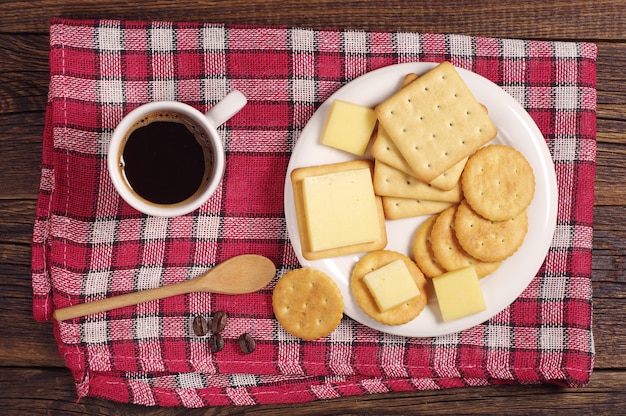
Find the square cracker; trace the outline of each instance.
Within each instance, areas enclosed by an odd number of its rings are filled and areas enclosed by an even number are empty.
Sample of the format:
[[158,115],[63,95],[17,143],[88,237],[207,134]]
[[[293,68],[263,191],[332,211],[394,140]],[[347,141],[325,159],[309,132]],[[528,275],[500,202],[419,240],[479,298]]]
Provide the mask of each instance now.
[[384,212],[381,198],[376,195],[376,206],[378,214],[380,231],[380,238],[376,241],[317,251],[312,250],[310,246],[302,186],[303,180],[308,177],[319,176],[334,172],[337,172],[367,168],[373,173],[373,162],[369,160],[354,160],[352,161],[322,165],[297,168],[292,171],[290,175],[292,183],[296,215],[298,225],[302,255],[308,260],[314,260],[331,257],[362,252],[377,250],[385,248],[387,244],[387,236]]
[[480,104],[475,98],[452,64],[443,62],[401,89],[375,108],[378,120],[418,178],[428,183],[495,137],[498,131]]
[[[374,135],[374,139],[371,149],[371,153],[374,158],[407,174],[415,177],[415,174],[386,132],[380,125]],[[468,157],[465,157],[460,161],[431,181],[430,184],[442,190],[452,190],[458,183]]]
[[376,195],[407,198],[421,200],[449,202],[457,203],[462,200],[462,193],[461,184],[457,183],[451,190],[445,191],[437,188],[414,177],[381,162],[377,159],[375,163],[373,184]]
[[454,202],[434,201],[396,197],[383,196],[382,200],[386,218],[390,220],[413,217],[427,215],[436,214],[457,203]]

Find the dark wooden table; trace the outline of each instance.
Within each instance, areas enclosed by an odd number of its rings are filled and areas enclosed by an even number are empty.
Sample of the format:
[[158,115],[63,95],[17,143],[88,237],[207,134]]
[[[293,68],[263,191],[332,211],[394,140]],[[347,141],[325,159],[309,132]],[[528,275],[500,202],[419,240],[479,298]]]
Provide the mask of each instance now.
[[[323,0],[125,1],[35,0],[29,1],[0,1],[0,367],[0,414],[180,415],[273,414],[296,411],[300,414],[558,414],[619,414],[626,410],[626,223],[626,165],[623,159],[626,151],[626,5],[623,0],[583,0],[423,1],[401,0],[367,1]],[[597,114],[597,164],[593,254],[594,330],[597,354],[595,370],[587,387],[580,389],[565,389],[552,386],[501,386],[356,397],[304,404],[288,410],[289,406],[265,406],[242,408],[176,409],[150,408],[119,404],[88,398],[77,403],[71,376],[58,355],[51,325],[34,322],[31,314],[30,247],[40,171],[41,145],[48,81],[48,22],[51,17],[195,21],[225,23],[413,31],[530,39],[596,42],[599,50],[597,66],[598,109]]]

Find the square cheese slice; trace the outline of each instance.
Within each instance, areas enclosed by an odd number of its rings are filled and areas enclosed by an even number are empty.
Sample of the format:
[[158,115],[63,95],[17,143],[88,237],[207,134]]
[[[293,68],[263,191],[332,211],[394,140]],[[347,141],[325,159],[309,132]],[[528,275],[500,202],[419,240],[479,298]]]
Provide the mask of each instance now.
[[380,232],[378,212],[372,182],[371,172],[369,168],[334,172],[304,178],[302,184],[302,190],[307,227],[309,232],[309,243],[312,250],[317,251],[376,241],[380,238]]
[[432,279],[434,288],[443,320],[447,322],[486,310],[486,306],[479,282],[479,279],[473,266],[470,266],[465,268],[445,273]]
[[306,260],[315,260],[377,250],[385,248],[387,244],[387,237],[386,224],[381,197],[375,195],[375,201],[378,217],[379,238],[373,241],[324,250],[313,250],[310,246],[309,229],[304,205],[303,184],[305,178],[325,175],[330,173],[366,169],[370,171],[370,177],[373,173],[374,163],[368,159],[360,159],[343,162],[294,168],[289,175],[292,185],[294,205],[298,229],[298,240],[300,244],[300,252]]
[[377,120],[374,109],[349,102],[340,100],[334,100],[329,113],[322,136],[322,144],[352,153],[361,156],[365,153],[375,126]]
[[384,312],[395,307],[420,295],[420,292],[404,262],[399,259],[369,273],[364,276],[364,282],[375,300],[380,312]]

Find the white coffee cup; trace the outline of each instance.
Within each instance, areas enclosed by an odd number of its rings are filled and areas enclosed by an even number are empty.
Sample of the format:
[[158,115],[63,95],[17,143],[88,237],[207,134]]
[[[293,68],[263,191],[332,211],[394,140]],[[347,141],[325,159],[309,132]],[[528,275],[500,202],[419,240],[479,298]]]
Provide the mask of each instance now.
[[[225,169],[225,157],[221,137],[216,129],[244,107],[247,101],[240,91],[232,91],[206,113],[200,111],[184,103],[173,101],[162,101],[147,103],[135,109],[125,116],[115,129],[108,148],[108,170],[113,183],[120,196],[130,205],[139,211],[152,216],[169,217],[184,215],[198,208],[208,200],[218,187]],[[188,145],[182,146],[183,141],[173,137],[167,138],[169,130],[186,138]],[[163,170],[157,170],[159,161],[163,161]],[[180,156],[178,160],[170,161],[169,156]]]

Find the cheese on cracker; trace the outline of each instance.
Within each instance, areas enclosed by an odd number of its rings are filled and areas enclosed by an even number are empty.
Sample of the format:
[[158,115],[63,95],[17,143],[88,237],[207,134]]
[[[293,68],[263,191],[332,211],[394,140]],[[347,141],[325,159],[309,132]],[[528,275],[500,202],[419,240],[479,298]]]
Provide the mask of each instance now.
[[379,236],[378,215],[375,203],[375,198],[369,168],[339,172],[334,172],[319,176],[308,177],[303,180],[303,195],[311,248],[316,251],[329,249],[378,240]]
[[[371,318],[386,325],[399,325],[409,322],[421,313],[428,301],[428,286],[425,278],[421,271],[408,256],[391,250],[376,250],[368,253],[361,258],[354,267],[350,279],[350,290],[360,308]],[[374,270],[379,269],[397,260],[402,261],[419,291],[418,295],[387,310],[381,311],[373,297],[364,280],[366,275]]]
[[452,64],[445,61],[401,89],[375,108],[377,118],[413,171],[420,180],[428,183],[459,162],[496,136],[497,132],[496,128],[481,105],[475,98]]
[[410,273],[402,260],[398,259],[388,264],[365,275],[363,280],[376,302],[380,311],[384,312],[397,306],[413,299],[420,295],[419,290]]
[[297,168],[290,173],[291,179],[302,254],[307,260],[313,260],[380,249],[387,245],[387,237],[385,221],[381,198],[374,195],[372,183],[373,162],[366,160],[355,160],[346,162]]

